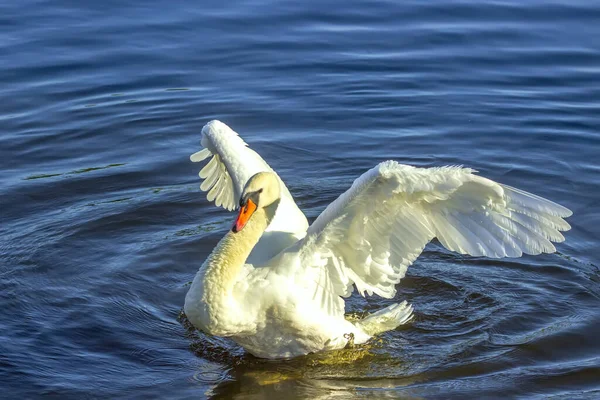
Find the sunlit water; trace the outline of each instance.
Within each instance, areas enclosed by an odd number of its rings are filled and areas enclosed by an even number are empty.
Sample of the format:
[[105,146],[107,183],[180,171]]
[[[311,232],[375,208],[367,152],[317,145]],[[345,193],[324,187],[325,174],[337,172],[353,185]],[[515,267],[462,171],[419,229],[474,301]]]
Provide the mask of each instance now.
[[[600,5],[596,2],[476,2],[446,1],[308,2],[67,1],[1,1],[0,6],[0,263],[0,385],[3,398],[266,398],[600,398],[600,392],[600,56]],[[403,299],[415,304],[416,316],[411,324],[387,333],[366,347],[274,363],[253,358],[231,343],[194,332],[180,314],[186,292],[196,270],[232,222],[232,215],[207,203],[198,188],[197,168],[187,157],[199,149],[200,128],[213,117],[227,122],[278,171],[311,221],[360,174],[386,158],[419,166],[464,164],[493,179],[546,197],[573,209],[572,229],[556,254],[500,261],[458,256],[432,243],[409,271],[394,300],[352,297],[346,311],[364,313]]]

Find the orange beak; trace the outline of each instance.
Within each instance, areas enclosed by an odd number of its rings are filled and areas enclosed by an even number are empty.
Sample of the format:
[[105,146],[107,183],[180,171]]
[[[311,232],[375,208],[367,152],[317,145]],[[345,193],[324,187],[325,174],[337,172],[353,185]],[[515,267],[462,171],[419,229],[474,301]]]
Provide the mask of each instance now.
[[237,218],[232,228],[232,232],[236,233],[243,229],[246,224],[252,215],[256,211],[257,205],[250,199],[248,199],[245,205],[241,207]]

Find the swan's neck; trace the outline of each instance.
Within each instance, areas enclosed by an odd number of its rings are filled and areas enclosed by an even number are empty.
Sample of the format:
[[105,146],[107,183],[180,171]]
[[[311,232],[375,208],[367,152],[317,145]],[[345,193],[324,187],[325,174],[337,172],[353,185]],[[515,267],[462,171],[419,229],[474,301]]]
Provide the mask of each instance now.
[[244,328],[241,323],[241,319],[244,314],[240,312],[244,293],[236,293],[234,289],[237,283],[242,277],[246,260],[274,216],[277,204],[256,210],[243,229],[236,233],[228,232],[218,244],[198,272],[186,297],[185,310],[187,316],[195,326],[210,334],[222,336],[228,336],[239,334]]
[[249,255],[267,227],[270,219],[266,210],[258,208],[242,230],[236,233],[229,231],[225,236],[218,244],[205,263],[205,275],[204,280],[206,300],[209,303],[216,300],[216,297],[230,296]]

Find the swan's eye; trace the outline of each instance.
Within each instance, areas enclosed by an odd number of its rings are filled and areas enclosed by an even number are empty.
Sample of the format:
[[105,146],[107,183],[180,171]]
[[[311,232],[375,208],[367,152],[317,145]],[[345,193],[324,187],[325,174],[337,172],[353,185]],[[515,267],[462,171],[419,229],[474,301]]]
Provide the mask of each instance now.
[[260,194],[263,192],[263,188],[262,188],[258,190],[257,193]]

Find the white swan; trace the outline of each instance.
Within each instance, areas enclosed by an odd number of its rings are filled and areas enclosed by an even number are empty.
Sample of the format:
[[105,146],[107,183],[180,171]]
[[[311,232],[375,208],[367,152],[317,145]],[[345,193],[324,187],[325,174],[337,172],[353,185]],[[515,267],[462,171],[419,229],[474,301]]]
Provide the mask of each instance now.
[[286,358],[323,350],[344,348],[350,340],[357,344],[366,342],[374,335],[394,328],[410,319],[413,308],[405,302],[395,303],[354,323],[344,318],[344,297],[349,297],[354,285],[362,295],[374,293],[392,299],[396,292],[395,286],[404,276],[408,267],[418,256],[429,241],[435,237],[449,250],[476,256],[506,257],[555,252],[552,242],[563,242],[561,232],[571,228],[564,219],[572,214],[568,209],[545,199],[476,175],[472,169],[457,167],[417,168],[388,161],[381,163],[358,178],[350,189],[328,206],[310,227],[282,181],[256,152],[251,150],[233,130],[219,121],[211,121],[202,129],[202,144],[205,149],[191,156],[193,162],[213,157],[200,173],[202,190],[208,191],[208,199],[230,210],[242,205],[234,226],[223,238],[199,270],[186,296],[184,310],[188,318],[197,328],[214,335],[230,337],[255,356],[267,358]]

